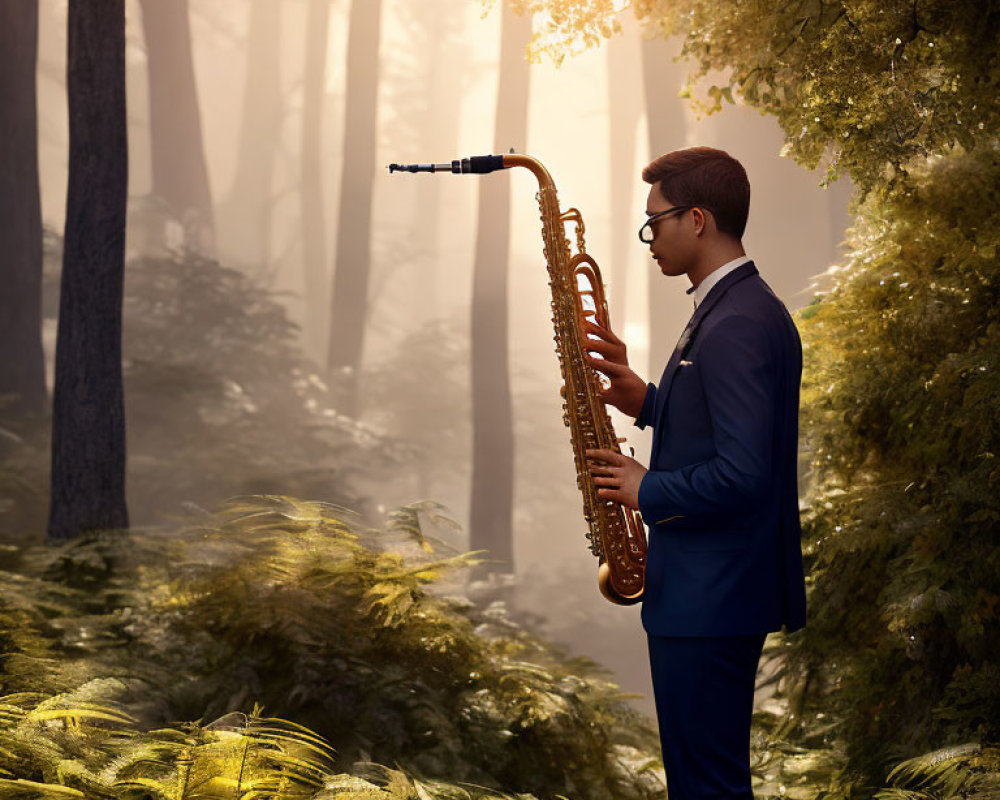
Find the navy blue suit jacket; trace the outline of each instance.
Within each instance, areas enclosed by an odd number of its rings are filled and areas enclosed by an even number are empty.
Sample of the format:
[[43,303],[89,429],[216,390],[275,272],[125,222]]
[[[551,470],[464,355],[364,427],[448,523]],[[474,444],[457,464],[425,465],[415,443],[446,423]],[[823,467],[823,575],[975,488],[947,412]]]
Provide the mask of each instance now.
[[802,361],[800,336],[786,308],[762,279],[752,261],[723,276],[698,307],[667,364],[658,387],[650,383],[636,426],[654,425],[650,468],[639,486],[639,509],[649,530],[642,622],[648,634],[660,636],[736,636],[802,628],[806,617],[797,485],[798,410]]

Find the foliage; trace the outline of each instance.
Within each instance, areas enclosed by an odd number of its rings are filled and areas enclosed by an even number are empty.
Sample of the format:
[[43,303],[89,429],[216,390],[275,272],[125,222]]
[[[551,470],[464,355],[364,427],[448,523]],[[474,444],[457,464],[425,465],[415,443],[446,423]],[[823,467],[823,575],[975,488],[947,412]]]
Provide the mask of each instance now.
[[993,748],[984,748],[976,743],[939,750],[904,762],[896,767],[889,776],[891,786],[876,793],[876,800],[986,800],[1000,795],[1000,750]]
[[889,202],[867,201],[852,236],[853,252],[836,288],[801,315],[806,363],[802,405],[819,488],[805,518],[806,552],[811,574],[810,619],[797,654],[817,685],[828,688],[853,764],[874,781],[890,761],[929,749],[937,743],[1000,739],[1000,565],[996,452],[1000,452],[1000,389],[996,368],[1000,355],[998,244],[1000,159],[984,153],[973,157],[932,159],[913,177],[912,188]]
[[693,64],[688,93],[697,79],[717,70],[725,71],[723,85],[712,84],[702,108],[713,111],[738,98],[777,119],[786,134],[786,153],[811,169],[827,159],[830,179],[845,171],[864,192],[891,184],[908,170],[911,160],[949,151],[958,144],[967,150],[995,145],[1000,118],[1000,5],[994,0],[832,0],[799,0],[789,3],[737,0],[528,0],[509,0],[515,7],[547,15],[528,50],[536,61],[544,54],[558,61],[567,53],[595,45],[622,30],[616,18],[629,4],[638,18],[659,35],[679,34],[685,37],[681,57]]
[[[3,607],[21,613],[0,615],[4,640],[35,649],[31,659],[10,652],[0,664],[0,692],[18,692],[0,697],[0,797],[232,797],[263,792],[284,797],[511,799],[496,786],[524,793],[516,797],[660,797],[663,790],[654,734],[585,661],[570,661],[514,624],[498,604],[483,609],[452,593],[472,555],[451,553],[425,531],[439,510],[429,503],[394,511],[381,530],[365,529],[343,508],[276,497],[246,497],[232,499],[218,514],[180,530],[93,534],[57,548],[32,548],[19,553],[22,573],[4,573],[0,591]],[[854,798],[843,779],[844,758],[824,737],[835,724],[811,726],[795,745],[788,737],[789,716],[779,704],[756,713],[753,764],[757,796],[764,798]],[[917,758],[895,769],[881,798],[959,798],[954,792],[987,788],[1000,779],[994,749],[971,746]],[[788,678],[787,639],[774,635],[765,649],[764,669],[776,679]],[[214,718],[214,723],[170,723],[172,719]],[[263,718],[261,700],[284,719]],[[920,795],[890,794],[931,787],[935,793]]]
[[89,684],[72,693],[49,696],[40,693],[0,696],[0,798],[139,798],[226,800],[264,796],[289,800],[411,800],[418,797],[433,800],[517,800],[510,795],[439,781],[421,781],[401,771],[372,764],[356,764],[358,774],[338,773],[333,766],[333,751],[325,741],[301,726],[281,719],[261,717],[259,707],[250,714],[232,713],[207,725],[187,724],[147,730],[136,727],[136,721],[112,705],[87,700],[88,695],[100,695],[102,688]]
[[[330,406],[330,389],[297,348],[295,327],[273,294],[236,271],[190,253],[133,259],[127,264],[124,290],[123,368],[128,430],[128,498],[133,525],[152,523],[188,504],[208,507],[222,497],[248,492],[291,492],[363,508],[357,486],[348,479],[341,465],[350,463],[353,482],[381,473],[401,458],[400,449],[389,439],[366,426],[336,413]],[[9,430],[0,445],[0,527],[8,537],[21,538],[45,527],[50,427],[47,419],[0,421]],[[46,235],[45,312],[51,318],[58,308],[57,285],[61,243],[53,234]]]
[[[101,685],[101,701],[117,704],[145,725],[159,729],[174,719],[214,719],[261,702],[272,713],[306,726],[336,745],[333,767],[346,772],[367,761],[399,765],[421,782],[449,780],[546,796],[653,798],[663,792],[655,735],[590,663],[569,660],[513,623],[499,604],[480,609],[454,592],[470,554],[453,554],[424,532],[439,510],[430,503],[399,509],[381,530],[364,529],[355,515],[331,504],[298,502],[281,496],[231,499],[221,511],[180,530],[93,535],[57,549],[32,549],[21,554],[22,569],[35,580],[36,612],[54,632],[63,658],[56,666],[62,685]],[[75,614],[67,613],[66,602],[48,616],[50,581],[56,579]],[[110,566],[96,585],[92,580],[102,563]]]

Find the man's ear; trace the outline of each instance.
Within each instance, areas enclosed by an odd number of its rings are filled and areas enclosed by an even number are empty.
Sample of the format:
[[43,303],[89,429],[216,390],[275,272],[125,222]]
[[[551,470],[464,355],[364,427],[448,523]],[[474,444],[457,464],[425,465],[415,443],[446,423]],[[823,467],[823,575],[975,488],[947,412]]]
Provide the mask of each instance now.
[[708,218],[704,211],[699,207],[696,206],[691,209],[692,215],[695,225],[695,230],[696,236],[700,236],[707,232],[708,226]]

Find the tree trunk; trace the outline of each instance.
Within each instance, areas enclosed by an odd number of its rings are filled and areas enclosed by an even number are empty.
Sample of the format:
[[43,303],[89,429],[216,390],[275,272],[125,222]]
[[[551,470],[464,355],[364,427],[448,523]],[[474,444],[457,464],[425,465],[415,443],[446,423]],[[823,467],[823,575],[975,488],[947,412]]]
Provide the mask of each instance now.
[[128,168],[125,93],[125,31],[124,0],[70,0],[68,8],[68,51],[67,88],[69,111],[69,170],[53,410],[51,496],[48,539],[63,540],[89,530],[128,527],[128,515],[125,497],[125,424],[121,358],[122,300]]
[[[401,99],[433,97],[434,103],[419,102],[414,113],[406,115],[413,123],[412,133],[413,151],[406,154],[406,161],[423,162],[440,152],[442,158],[459,157],[458,144],[463,85],[468,79],[467,41],[462,38],[464,0],[440,0],[436,3],[407,4],[401,7],[396,21],[404,25],[412,57],[420,67],[407,75],[405,83],[397,84]],[[409,253],[418,267],[406,278],[409,296],[419,298],[420,308],[410,310],[408,318],[414,326],[436,324],[447,304],[442,303],[441,290],[448,282],[442,271],[441,243],[442,195],[447,186],[447,179],[416,180]],[[433,462],[414,470],[417,498],[433,498],[438,490],[436,479],[441,475],[438,452],[430,448],[425,451]],[[426,421],[418,408],[401,419],[404,438],[419,442],[425,438]]]
[[152,178],[152,194],[163,202],[167,218],[182,225],[185,247],[210,256],[215,252],[215,227],[211,193],[203,142],[191,47],[188,0],[140,0],[147,52]]
[[42,243],[37,146],[36,68],[38,33],[38,0],[22,0],[18,2],[0,2],[0,281],[4,285],[0,295],[0,395],[15,394],[11,409],[16,413],[42,413],[46,406],[45,368],[41,334],[41,297]]
[[309,0],[306,41],[301,151],[301,213],[305,299],[305,325],[304,338],[309,352],[322,351],[322,323],[326,306],[320,300],[327,296],[325,222],[325,210],[322,175],[322,112],[324,107],[326,62],[329,31],[330,0]]
[[[401,18],[409,17],[414,54],[420,54],[421,70],[408,87],[415,97],[434,97],[433,103],[421,103],[414,115],[416,152],[413,161],[424,162],[434,153],[441,153],[443,158],[461,157],[455,150],[458,146],[462,97],[467,67],[462,65],[462,19],[464,0],[448,0],[437,3],[415,3],[401,10]],[[412,247],[423,267],[413,275],[417,280],[416,290],[422,301],[425,320],[434,320],[440,313],[438,293],[441,261],[438,255],[440,243],[441,196],[446,187],[446,180],[419,180],[415,185],[414,221]]]
[[[679,50],[679,40],[665,41],[661,38],[643,39],[641,47],[650,157],[650,161],[663,154],[686,146],[686,127],[684,102],[677,96],[685,80],[685,68],[673,63],[672,58]],[[679,336],[694,310],[691,296],[683,293],[676,284],[662,275],[654,262],[648,260],[650,273],[648,297],[649,341],[649,381],[657,382]]]
[[[470,521],[470,549],[487,549],[493,571],[513,571],[513,480],[514,446],[511,391],[508,364],[508,314],[507,291],[510,221],[510,174],[493,174],[480,177],[471,324],[473,446]],[[523,152],[526,140],[529,81],[530,74],[525,52],[532,30],[531,15],[517,16],[506,2],[502,6],[501,47],[494,152],[505,153],[512,147]]]
[[610,125],[611,235],[610,259],[604,277],[609,293],[607,298],[612,327],[620,337],[624,336],[624,330],[630,254],[639,252],[634,232],[640,224],[642,208],[635,207],[637,202],[632,192],[637,181],[635,173],[636,137],[642,104],[641,68],[636,46],[640,34],[636,23],[630,14],[623,16],[623,33],[610,39],[607,47],[608,69],[608,94]]
[[254,273],[266,274],[271,254],[271,219],[274,197],[273,183],[275,156],[278,151],[282,113],[280,54],[282,4],[273,0],[251,0],[246,52],[247,63],[243,97],[242,118],[235,178],[224,203],[218,208],[219,248],[225,255]]
[[379,77],[378,50],[382,0],[353,0],[349,26],[343,172],[342,176],[327,366],[337,409],[348,416],[357,416],[360,369],[368,307],[368,289],[370,270],[371,209],[375,163],[377,94]]

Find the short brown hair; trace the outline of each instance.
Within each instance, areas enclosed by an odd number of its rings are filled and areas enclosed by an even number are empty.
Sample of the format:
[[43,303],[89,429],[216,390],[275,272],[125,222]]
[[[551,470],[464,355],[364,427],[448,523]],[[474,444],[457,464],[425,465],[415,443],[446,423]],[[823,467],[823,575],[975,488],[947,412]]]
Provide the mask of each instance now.
[[741,163],[724,151],[709,147],[699,146],[674,151],[661,156],[646,166],[642,173],[642,179],[649,184],[657,184],[664,199],[675,205],[687,205],[703,207],[712,212],[718,231],[741,239],[745,229],[749,211],[750,187],[746,172]]

